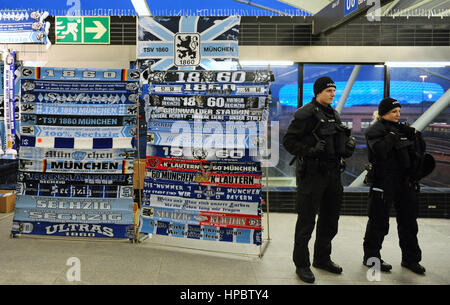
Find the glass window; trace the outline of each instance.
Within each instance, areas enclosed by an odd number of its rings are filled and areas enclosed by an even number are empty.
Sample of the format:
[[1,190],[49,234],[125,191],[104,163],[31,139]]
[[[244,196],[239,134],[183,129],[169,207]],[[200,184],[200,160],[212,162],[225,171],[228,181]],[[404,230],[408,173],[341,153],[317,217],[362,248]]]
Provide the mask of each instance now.
[[353,120],[351,119],[342,119],[342,123],[347,127],[349,128],[353,128]]
[[[390,73],[391,77],[390,86],[390,96],[396,99],[402,104],[401,113],[401,119],[412,124],[438,100],[450,87],[450,69],[446,67],[439,68],[425,67],[410,68],[406,67],[392,67]],[[439,114],[423,131],[424,138],[427,145],[427,152],[433,155],[436,162],[436,166],[433,172],[428,176],[421,180],[421,185],[433,187],[449,187],[450,183],[450,141],[450,110],[448,106],[444,111]]]
[[362,119],[361,122],[360,126],[360,130],[363,131],[370,126],[370,125],[372,121],[373,120]]

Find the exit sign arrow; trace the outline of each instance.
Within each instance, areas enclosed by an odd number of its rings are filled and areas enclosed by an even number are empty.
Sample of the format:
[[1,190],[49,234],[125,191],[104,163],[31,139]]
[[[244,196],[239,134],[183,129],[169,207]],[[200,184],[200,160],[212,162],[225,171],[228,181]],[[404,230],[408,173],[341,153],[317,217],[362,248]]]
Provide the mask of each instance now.
[[96,33],[96,35],[92,38],[95,39],[100,39],[104,34],[107,30],[102,24],[100,21],[93,21],[93,23],[97,26],[93,27],[86,27],[85,29],[86,33]]
[[110,44],[110,16],[55,16],[55,22],[56,26],[55,29],[56,43],[73,44]]
[[88,44],[110,44],[110,16],[83,16],[83,43]]

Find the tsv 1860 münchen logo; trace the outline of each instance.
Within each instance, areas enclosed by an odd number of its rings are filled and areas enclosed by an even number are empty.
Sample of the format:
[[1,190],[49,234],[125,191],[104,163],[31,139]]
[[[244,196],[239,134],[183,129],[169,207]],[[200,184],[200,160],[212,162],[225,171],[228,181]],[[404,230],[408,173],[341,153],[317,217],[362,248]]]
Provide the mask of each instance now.
[[175,44],[174,49],[174,62],[176,66],[196,66],[200,64],[200,58],[201,60],[200,51],[200,34],[196,33],[176,33],[174,43]]

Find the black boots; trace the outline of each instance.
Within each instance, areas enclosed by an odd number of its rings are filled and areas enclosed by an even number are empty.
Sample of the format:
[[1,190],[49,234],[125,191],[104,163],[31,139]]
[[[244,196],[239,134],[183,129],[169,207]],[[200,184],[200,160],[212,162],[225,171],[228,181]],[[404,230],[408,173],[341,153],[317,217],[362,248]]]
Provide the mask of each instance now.
[[300,279],[308,283],[312,283],[316,280],[315,279],[314,275],[309,267],[306,267],[302,268],[296,268],[296,272]]
[[[314,261],[312,265],[316,268],[325,270],[332,273],[338,274],[342,273],[343,269],[341,267],[330,260],[329,261],[321,262]],[[316,280],[315,279],[314,275],[311,270],[310,267],[306,267],[302,268],[296,268],[296,272],[300,279],[308,283],[312,283]]]
[[405,261],[402,261],[400,265],[412,271],[417,274],[423,275],[425,273],[426,269],[418,263],[409,263]]
[[[418,263],[410,263],[406,261],[402,261],[400,265],[412,271],[417,274],[421,274],[421,275],[425,273],[426,269]],[[392,269],[391,265],[381,260],[380,269],[383,272],[388,272]],[[368,267],[373,267],[373,264],[368,264],[367,259],[363,259],[363,264]]]
[[[390,272],[391,268],[392,270],[392,265],[389,264],[385,262],[381,259],[380,258],[381,262],[380,267],[380,271],[385,272]],[[369,264],[367,263],[367,259],[364,259],[363,262],[364,265],[368,267],[373,267],[373,264]]]
[[332,273],[338,274],[342,273],[343,269],[338,265],[332,261],[330,260],[323,262],[314,261],[312,265],[316,268],[322,269],[328,271]]
[[[330,260],[329,261],[321,262],[314,261],[312,265],[316,268],[325,270],[332,273],[338,274],[342,273],[343,269],[341,267]],[[316,280],[315,279],[314,275],[311,270],[310,267],[306,267],[302,268],[296,268],[296,272],[300,279],[308,283],[312,283]]]

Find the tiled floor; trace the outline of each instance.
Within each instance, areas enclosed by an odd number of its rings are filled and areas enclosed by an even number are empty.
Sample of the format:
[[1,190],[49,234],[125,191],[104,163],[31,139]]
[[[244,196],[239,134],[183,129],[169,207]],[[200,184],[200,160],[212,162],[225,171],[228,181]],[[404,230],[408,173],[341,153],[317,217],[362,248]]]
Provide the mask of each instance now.
[[[272,285],[308,285],[298,279],[291,258],[296,214],[278,213],[270,213],[269,218],[270,241],[262,258],[258,257],[260,247],[237,244],[228,244],[154,236],[139,243],[133,243],[123,240],[91,240],[53,239],[37,236],[22,236],[18,238],[10,238],[10,231],[13,213],[0,214],[0,284],[149,284],[170,285],[174,284]],[[419,276],[400,266],[401,259],[396,227],[395,218],[391,218],[391,226],[389,234],[385,240],[382,253],[385,260],[393,265],[392,273],[381,273],[381,281],[368,281],[366,276],[368,269],[362,265],[362,241],[367,217],[341,216],[339,232],[333,243],[333,260],[341,265],[345,271],[339,276],[313,268],[316,278],[315,285],[366,285],[429,284],[446,285],[450,284],[450,219],[419,219],[419,240],[423,253],[423,264],[427,269],[426,276]],[[81,281],[69,282],[67,276],[72,265],[65,265],[70,257],[79,258],[81,265]],[[265,236],[267,239],[267,217],[264,222],[266,229]]]

